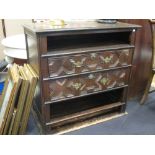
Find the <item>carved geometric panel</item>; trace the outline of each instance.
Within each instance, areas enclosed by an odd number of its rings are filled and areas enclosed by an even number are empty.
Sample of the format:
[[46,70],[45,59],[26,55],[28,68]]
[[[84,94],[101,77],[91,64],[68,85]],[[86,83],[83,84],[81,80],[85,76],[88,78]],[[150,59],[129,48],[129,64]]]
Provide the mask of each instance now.
[[124,50],[106,51],[96,53],[82,54],[77,54],[73,56],[64,56],[60,58],[48,58],[49,70],[50,77],[61,76],[66,75],[75,74],[93,71],[111,68],[128,65],[131,64],[131,59],[132,54],[129,49],[122,49]]
[[105,72],[90,74],[65,78],[53,80],[49,82],[50,94],[51,101],[52,100],[57,100],[61,99],[66,98],[83,95],[87,94],[104,90],[112,88],[121,86],[126,84],[127,83],[128,73],[127,75],[128,71],[127,69],[119,69],[121,70],[117,70]]

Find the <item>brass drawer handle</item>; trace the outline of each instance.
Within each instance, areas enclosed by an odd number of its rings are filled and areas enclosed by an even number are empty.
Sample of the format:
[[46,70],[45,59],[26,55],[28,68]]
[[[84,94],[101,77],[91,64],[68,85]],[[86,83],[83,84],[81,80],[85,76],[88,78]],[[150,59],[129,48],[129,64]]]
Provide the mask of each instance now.
[[102,58],[102,59],[104,63],[108,63],[112,60],[113,56],[108,57]]
[[72,85],[71,85],[74,89],[78,90],[82,85],[81,83],[72,83]]
[[72,59],[70,59],[70,61],[74,66],[78,68],[82,67],[83,63],[84,62],[78,61],[77,62]]
[[109,79],[104,77],[104,79],[103,77],[100,81],[103,85],[107,84],[110,80]]

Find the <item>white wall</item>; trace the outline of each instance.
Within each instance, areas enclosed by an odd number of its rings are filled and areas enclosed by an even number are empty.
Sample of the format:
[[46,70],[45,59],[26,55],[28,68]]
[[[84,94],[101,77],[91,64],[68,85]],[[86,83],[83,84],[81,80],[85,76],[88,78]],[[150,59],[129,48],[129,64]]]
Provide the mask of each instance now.
[[[0,41],[1,42],[2,39],[4,38],[3,33],[2,22],[0,18]],[[3,47],[2,47],[1,43],[0,44],[0,59],[1,61],[4,57],[3,51]]]
[[5,26],[6,32],[6,36],[9,36],[17,34],[24,33],[23,29],[23,25],[26,24],[32,23],[32,19],[5,19]]

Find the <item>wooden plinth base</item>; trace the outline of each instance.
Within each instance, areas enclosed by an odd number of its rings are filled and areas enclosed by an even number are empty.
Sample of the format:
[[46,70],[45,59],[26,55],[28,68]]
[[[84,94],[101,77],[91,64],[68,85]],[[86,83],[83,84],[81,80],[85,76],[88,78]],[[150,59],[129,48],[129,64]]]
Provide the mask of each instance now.
[[[74,131],[87,127],[98,124],[99,123],[100,123],[112,120],[113,119],[120,117],[124,115],[125,115],[129,114],[126,112],[124,113],[115,113],[104,116],[97,117],[87,120],[86,120],[82,122],[74,123],[74,124],[63,127],[56,128],[51,134],[53,134],[58,135],[63,134]],[[43,131],[36,114],[33,109],[32,112],[32,113],[39,129],[40,134],[43,134]]]

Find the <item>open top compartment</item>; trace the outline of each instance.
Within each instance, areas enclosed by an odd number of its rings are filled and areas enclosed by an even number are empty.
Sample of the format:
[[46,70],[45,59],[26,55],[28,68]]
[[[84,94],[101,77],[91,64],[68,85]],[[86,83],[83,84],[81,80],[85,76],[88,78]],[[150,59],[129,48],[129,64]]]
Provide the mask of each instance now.
[[129,36],[131,32],[129,31],[130,32],[126,31],[128,32],[120,32],[104,33],[86,34],[69,35],[57,36],[54,37],[50,36],[47,37],[47,46],[48,52],[52,52],[52,50],[61,50],[79,48],[90,47],[104,45],[125,44],[129,44],[130,40],[129,41]]

